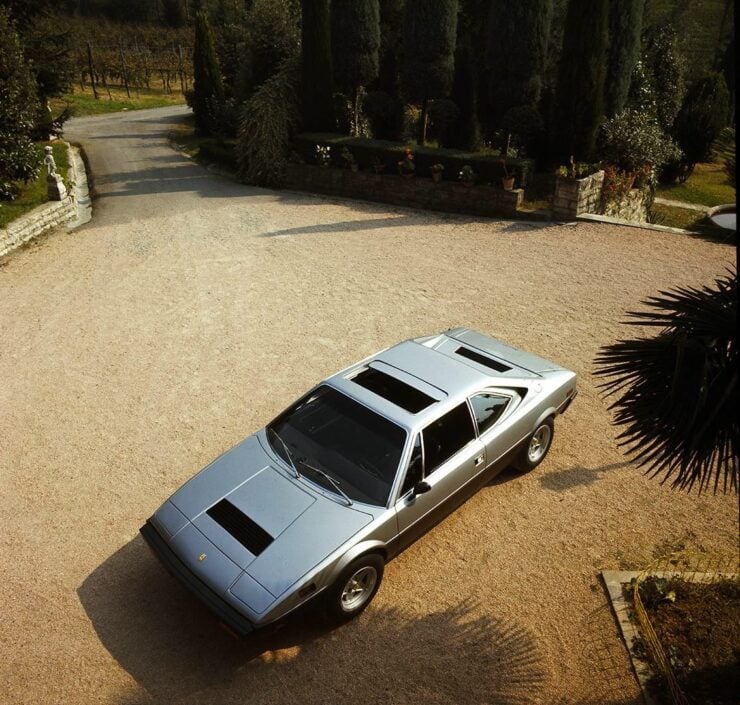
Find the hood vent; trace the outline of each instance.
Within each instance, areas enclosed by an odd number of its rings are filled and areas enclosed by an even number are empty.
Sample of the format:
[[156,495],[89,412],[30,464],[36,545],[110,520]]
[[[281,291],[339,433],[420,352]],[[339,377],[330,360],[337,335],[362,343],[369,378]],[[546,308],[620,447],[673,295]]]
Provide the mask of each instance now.
[[503,373],[511,370],[512,368],[493,359],[468,348],[460,346],[455,352],[459,356],[466,358],[495,371]]
[[259,556],[275,539],[228,500],[224,499],[207,510],[207,514],[255,556]]

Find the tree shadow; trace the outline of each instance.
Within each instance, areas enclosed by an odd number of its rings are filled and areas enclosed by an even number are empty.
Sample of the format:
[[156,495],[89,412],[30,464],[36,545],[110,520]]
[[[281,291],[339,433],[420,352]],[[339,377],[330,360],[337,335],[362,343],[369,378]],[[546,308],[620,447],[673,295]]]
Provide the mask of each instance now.
[[600,477],[604,473],[631,465],[630,461],[624,461],[595,468],[587,468],[579,465],[574,467],[554,472],[541,475],[539,479],[541,486],[546,489],[557,492],[567,491],[578,486],[587,486],[596,482]]
[[307,610],[274,628],[239,642],[219,627],[215,618],[163,569],[138,536],[97,567],[78,589],[78,597],[103,645],[155,702],[223,703],[240,695],[251,703],[349,702],[361,692],[366,702],[403,704],[464,702],[471,704],[525,705],[539,701],[547,673],[533,634],[512,620],[484,615],[479,606],[469,601],[441,611],[410,614],[392,607],[376,607],[380,598],[359,618],[337,629],[327,626],[318,610]]

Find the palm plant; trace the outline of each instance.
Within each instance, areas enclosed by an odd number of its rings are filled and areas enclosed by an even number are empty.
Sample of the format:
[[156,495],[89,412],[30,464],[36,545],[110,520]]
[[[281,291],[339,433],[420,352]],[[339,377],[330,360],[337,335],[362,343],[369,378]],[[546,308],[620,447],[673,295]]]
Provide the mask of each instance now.
[[661,328],[657,335],[618,341],[601,349],[595,360],[597,376],[609,378],[599,385],[606,397],[620,395],[609,407],[614,413],[614,424],[625,427],[618,437],[619,444],[639,467],[644,467],[651,477],[663,474],[662,483],[671,479],[673,488],[690,490],[697,484],[700,492],[711,487],[716,494],[720,484],[724,493],[738,491],[738,441],[740,437],[738,379],[737,304],[737,272],[731,270],[727,276],[716,279],[713,286],[675,288],[642,302],[651,307],[649,311],[629,312],[626,324]]

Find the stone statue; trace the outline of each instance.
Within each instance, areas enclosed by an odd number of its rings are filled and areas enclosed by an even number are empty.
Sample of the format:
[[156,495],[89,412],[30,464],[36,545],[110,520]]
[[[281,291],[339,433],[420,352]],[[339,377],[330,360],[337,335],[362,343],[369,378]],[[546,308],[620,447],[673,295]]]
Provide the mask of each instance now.
[[54,161],[53,150],[51,146],[45,146],[45,155],[43,161],[46,166],[47,170],[47,176],[51,176],[53,177],[57,176],[55,160]]
[[61,201],[66,197],[67,193],[62,177],[57,174],[53,151],[51,146],[45,146],[45,155],[43,161],[47,169],[47,195],[49,200],[56,200]]

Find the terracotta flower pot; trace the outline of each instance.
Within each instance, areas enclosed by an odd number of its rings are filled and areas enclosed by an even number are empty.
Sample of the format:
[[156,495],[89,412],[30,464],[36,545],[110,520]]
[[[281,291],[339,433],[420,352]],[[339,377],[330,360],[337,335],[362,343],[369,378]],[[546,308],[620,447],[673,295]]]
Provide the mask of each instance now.
[[502,177],[502,186],[504,190],[513,190],[515,181],[515,177]]
[[442,173],[440,172],[431,172],[431,176],[434,182],[438,183],[442,181]]

